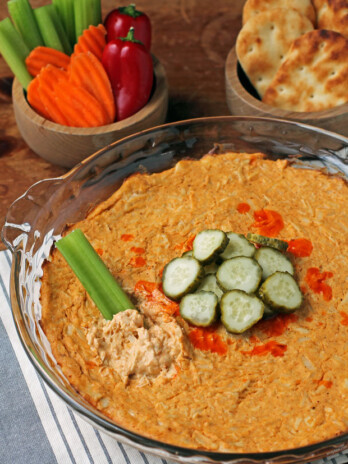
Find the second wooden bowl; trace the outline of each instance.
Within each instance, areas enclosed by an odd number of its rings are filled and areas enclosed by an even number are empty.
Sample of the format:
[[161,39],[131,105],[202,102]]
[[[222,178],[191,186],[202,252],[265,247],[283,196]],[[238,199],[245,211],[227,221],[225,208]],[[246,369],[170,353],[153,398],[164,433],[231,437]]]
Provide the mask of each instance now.
[[15,115],[18,128],[24,140],[34,152],[51,163],[70,168],[85,158],[109,144],[132,134],[161,124],[165,121],[168,104],[168,85],[165,70],[159,61],[154,56],[154,79],[155,85],[153,93],[148,103],[134,115],[122,121],[100,127],[90,128],[78,128],[59,125],[41,117],[31,108],[27,101],[22,87],[17,79],[14,80],[12,94]]
[[238,62],[234,46],[229,53],[226,61],[225,72],[226,100],[230,111],[232,115],[261,116],[265,116],[272,117],[300,122],[320,127],[343,135],[348,136],[348,103],[326,110],[314,112],[298,112],[290,111],[268,105],[262,102],[251,85]]

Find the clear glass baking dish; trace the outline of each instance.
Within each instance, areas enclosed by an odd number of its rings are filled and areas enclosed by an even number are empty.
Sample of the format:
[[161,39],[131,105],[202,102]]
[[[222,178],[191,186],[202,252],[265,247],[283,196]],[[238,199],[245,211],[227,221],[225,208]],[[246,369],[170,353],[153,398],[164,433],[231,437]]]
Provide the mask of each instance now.
[[266,118],[238,117],[215,117],[173,123],[142,132],[106,147],[82,162],[62,177],[43,180],[34,185],[9,208],[2,234],[2,239],[13,254],[10,288],[13,315],[20,338],[28,357],[42,378],[64,402],[94,426],[120,441],[165,458],[187,463],[209,462],[234,463],[284,463],[306,462],[336,453],[348,447],[348,433],[323,442],[306,447],[269,453],[240,454],[208,452],[177,447],[138,435],[113,423],[78,395],[65,378],[51,353],[49,345],[40,327],[40,306],[39,299],[41,270],[44,260],[48,258],[54,239],[61,234],[67,224],[76,222],[85,217],[89,210],[112,194],[122,183],[125,178],[135,172],[157,172],[167,169],[184,157],[198,158],[209,152],[222,152],[228,150],[247,152],[262,151],[273,159],[290,159],[300,168],[320,168],[348,179],[348,139],[342,136],[301,124]]

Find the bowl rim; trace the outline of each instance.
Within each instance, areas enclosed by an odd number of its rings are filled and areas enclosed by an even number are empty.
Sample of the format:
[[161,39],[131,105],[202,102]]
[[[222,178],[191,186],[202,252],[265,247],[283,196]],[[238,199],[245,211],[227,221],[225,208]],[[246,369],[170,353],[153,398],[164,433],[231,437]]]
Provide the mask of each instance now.
[[305,122],[309,120],[317,119],[319,121],[334,117],[340,115],[348,114],[348,102],[335,107],[319,111],[303,112],[283,109],[264,103],[263,101],[256,98],[247,91],[241,81],[240,81],[237,69],[240,64],[237,57],[236,46],[233,46],[228,53],[225,64],[225,76],[226,82],[230,85],[236,96],[246,104],[260,112],[275,116],[277,118],[290,118]]
[[168,94],[168,85],[166,72],[164,67],[154,54],[152,55],[154,76],[154,90],[149,100],[144,107],[131,116],[121,121],[102,126],[85,128],[66,126],[47,120],[34,110],[29,104],[26,98],[24,90],[18,79],[14,77],[12,89],[12,98],[13,104],[17,106],[17,111],[21,111],[33,124],[43,129],[62,134],[78,136],[87,136],[100,135],[125,129],[131,127],[147,117],[154,112],[161,103],[163,95]]
[[[94,426],[112,435],[118,440],[124,440],[130,445],[154,454],[161,455],[169,459],[177,459],[183,461],[192,459],[198,462],[221,462],[226,463],[230,462],[244,464],[246,459],[256,463],[262,462],[279,458],[289,458],[297,460],[292,462],[307,462],[312,457],[316,459],[340,452],[348,446],[348,432],[340,434],[332,438],[305,446],[297,448],[280,450],[269,452],[241,453],[206,451],[169,444],[131,431],[118,425],[94,411],[90,411],[79,403],[54,382],[38,360],[25,343],[22,331],[26,331],[18,323],[12,306],[17,304],[15,288],[11,286],[11,308],[17,333],[26,354],[36,371],[56,394],[71,408]],[[205,123],[210,123],[234,121],[257,122],[275,122],[285,126],[294,126],[332,137],[341,142],[348,147],[348,138],[344,136],[324,129],[299,122],[267,117],[233,116],[221,116],[197,118],[168,123],[130,135],[112,143],[86,158],[62,176],[50,179],[44,179],[34,184],[10,206],[10,210],[17,201],[24,198],[30,193],[31,189],[42,182],[53,180],[66,179],[73,175],[86,164],[98,158],[111,148],[130,141],[134,138],[152,133],[161,129],[165,129],[177,126]],[[3,241],[13,254],[11,269],[11,274],[15,274],[19,261],[19,250],[13,250],[4,238],[4,230],[7,220],[6,216],[5,224],[1,234]],[[311,454],[319,451],[323,454]]]

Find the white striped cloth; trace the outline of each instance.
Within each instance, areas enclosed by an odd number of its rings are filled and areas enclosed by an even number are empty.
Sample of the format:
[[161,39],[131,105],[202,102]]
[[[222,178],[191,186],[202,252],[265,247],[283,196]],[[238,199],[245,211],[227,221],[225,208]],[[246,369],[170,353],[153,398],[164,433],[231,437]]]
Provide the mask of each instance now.
[[[42,381],[29,361],[22,347],[17,334],[10,309],[9,286],[11,255],[7,252],[0,252],[0,464],[93,464],[168,464],[166,460],[151,455],[147,455],[129,446],[119,443],[107,435],[96,430],[67,407]],[[348,463],[348,450],[346,454],[342,453],[337,456],[316,461],[315,464],[341,464]]]

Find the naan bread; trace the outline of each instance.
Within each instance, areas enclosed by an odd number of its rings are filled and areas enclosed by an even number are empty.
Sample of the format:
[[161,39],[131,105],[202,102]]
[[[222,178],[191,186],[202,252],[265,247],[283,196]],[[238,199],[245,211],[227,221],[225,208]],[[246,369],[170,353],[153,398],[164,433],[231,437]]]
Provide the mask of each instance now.
[[236,51],[239,62],[261,98],[274,77],[293,41],[301,35],[313,29],[313,26],[309,19],[296,11],[291,9],[279,8],[275,8],[263,12],[251,18],[242,28],[237,38],[236,47]]
[[243,11],[243,25],[252,17],[264,11],[275,8],[282,8],[293,9],[297,11],[308,18],[312,23],[314,25],[316,21],[316,14],[312,4],[310,0],[247,0],[244,6]]
[[348,0],[315,0],[313,1],[317,14],[317,18],[318,28],[332,30],[338,32],[342,34],[348,39]]
[[334,31],[320,30],[315,30],[307,33],[294,41],[284,61],[264,95],[263,102],[270,105],[293,111],[319,111],[340,105],[348,102],[348,40],[342,35]]

